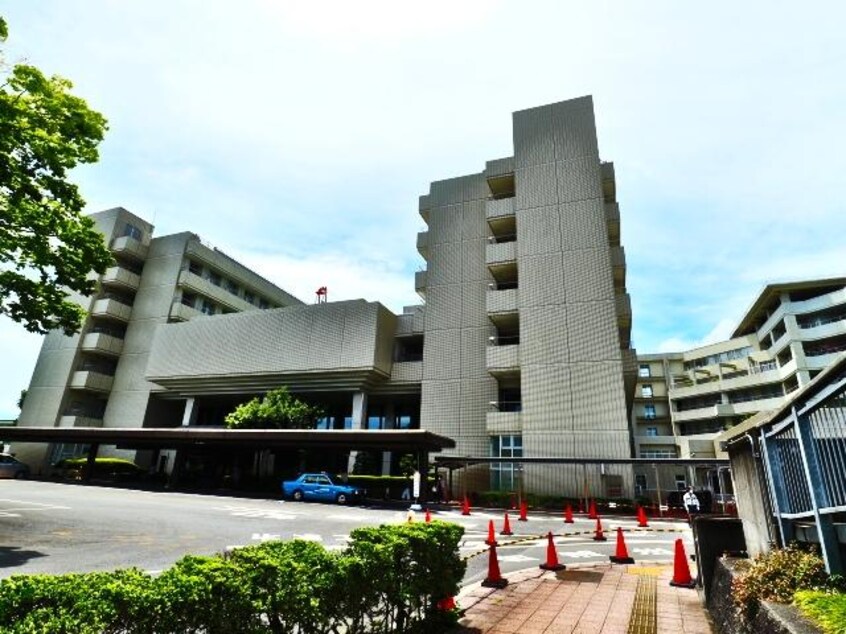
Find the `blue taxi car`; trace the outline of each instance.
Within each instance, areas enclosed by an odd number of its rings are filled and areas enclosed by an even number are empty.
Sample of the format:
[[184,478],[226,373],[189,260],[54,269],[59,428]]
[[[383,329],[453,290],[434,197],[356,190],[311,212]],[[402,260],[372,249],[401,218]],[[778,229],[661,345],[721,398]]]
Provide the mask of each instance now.
[[294,480],[283,481],[281,486],[283,495],[297,501],[311,500],[335,502],[339,504],[344,504],[361,501],[364,497],[365,490],[345,484],[335,484],[327,473],[304,473]]

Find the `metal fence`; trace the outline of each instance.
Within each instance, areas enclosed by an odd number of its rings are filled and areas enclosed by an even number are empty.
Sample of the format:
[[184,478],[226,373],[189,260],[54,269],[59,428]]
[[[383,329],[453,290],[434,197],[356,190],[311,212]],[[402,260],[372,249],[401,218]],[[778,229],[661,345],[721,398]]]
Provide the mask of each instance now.
[[787,414],[763,428],[762,435],[765,463],[771,504],[777,520],[783,544],[798,538],[806,541],[819,542],[828,572],[845,572],[841,545],[846,543],[846,374],[835,378],[823,389],[804,399],[800,396]]

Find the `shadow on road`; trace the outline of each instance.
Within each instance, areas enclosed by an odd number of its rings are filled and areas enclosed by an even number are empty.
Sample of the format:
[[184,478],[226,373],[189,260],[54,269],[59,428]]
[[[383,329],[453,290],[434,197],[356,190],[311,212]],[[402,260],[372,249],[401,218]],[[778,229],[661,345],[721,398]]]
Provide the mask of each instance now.
[[16,547],[0,546],[0,569],[15,567],[23,565],[32,559],[46,556],[46,554],[38,551],[30,550],[22,550]]

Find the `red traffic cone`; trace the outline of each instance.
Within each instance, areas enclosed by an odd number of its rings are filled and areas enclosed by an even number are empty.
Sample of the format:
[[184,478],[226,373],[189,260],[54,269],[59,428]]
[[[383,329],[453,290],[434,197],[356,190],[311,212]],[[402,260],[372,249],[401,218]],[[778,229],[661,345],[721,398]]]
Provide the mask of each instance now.
[[508,536],[513,535],[510,525],[508,513],[506,511],[504,518],[503,530],[499,534]]
[[574,523],[573,515],[571,505],[567,504],[565,508],[565,517],[564,522],[570,524]]
[[462,507],[462,515],[470,515],[470,506],[468,498],[465,496],[463,500]]
[[633,558],[630,557],[627,548],[621,527],[617,527],[616,548],[615,555],[609,557],[611,562],[621,564],[631,564],[635,563]]
[[430,523],[431,521],[431,514],[429,509],[427,508],[425,512],[425,516],[424,517],[425,523]]
[[493,520],[489,520],[488,535],[487,539],[485,543],[490,546],[491,545],[496,545],[495,531],[494,524]]
[[638,527],[648,527],[648,521],[645,510],[642,506],[638,506],[637,513]]
[[557,552],[553,539],[552,531],[548,533],[547,558],[546,562],[538,566],[542,569],[556,571],[566,569],[565,565],[559,563]]
[[489,557],[488,574],[486,578],[481,584],[484,587],[503,588],[508,584],[508,580],[502,577],[501,575],[496,552],[496,544],[491,544],[489,551]]
[[591,500],[590,502],[588,516],[589,519],[597,519],[597,510],[595,501]]
[[449,611],[456,610],[457,607],[454,596],[450,596],[437,602],[436,606],[439,611]]
[[601,519],[598,515],[596,518],[596,523],[595,534],[593,538],[594,541],[607,541],[607,539],[603,533],[603,529],[601,523]]
[[684,547],[681,538],[675,540],[674,569],[673,579],[670,581],[670,585],[675,587],[694,588],[696,584],[692,578],[686,556]]
[[520,508],[520,513],[517,521],[528,521],[527,514],[527,504],[525,500],[521,501]]

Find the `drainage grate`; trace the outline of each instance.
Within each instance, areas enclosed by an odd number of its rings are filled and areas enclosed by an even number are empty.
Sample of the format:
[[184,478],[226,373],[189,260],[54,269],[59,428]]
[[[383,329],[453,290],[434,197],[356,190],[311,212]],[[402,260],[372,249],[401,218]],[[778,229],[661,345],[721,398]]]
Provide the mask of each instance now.
[[657,576],[647,573],[639,576],[627,634],[657,634]]
[[566,569],[556,573],[556,577],[560,580],[565,581],[571,581],[581,583],[594,583],[599,584],[603,578],[603,573],[598,571],[578,570],[572,570]]

